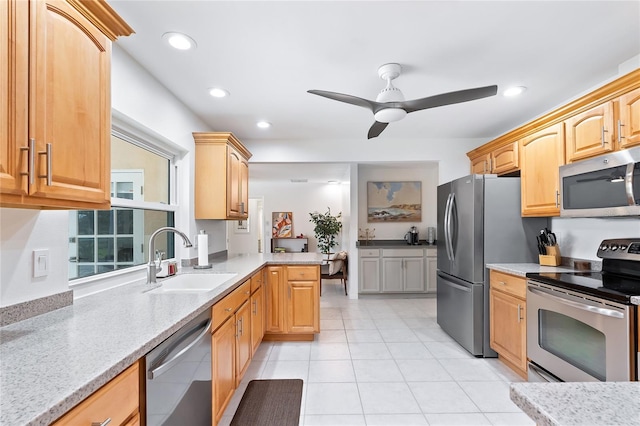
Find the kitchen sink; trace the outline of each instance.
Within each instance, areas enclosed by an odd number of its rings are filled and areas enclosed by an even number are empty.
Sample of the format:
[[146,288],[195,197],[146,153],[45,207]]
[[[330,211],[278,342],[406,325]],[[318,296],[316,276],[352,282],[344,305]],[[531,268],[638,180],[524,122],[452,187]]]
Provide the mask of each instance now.
[[208,292],[223,284],[237,276],[237,273],[208,273],[206,274],[182,274],[162,281],[160,286],[148,292],[150,293],[195,293]]

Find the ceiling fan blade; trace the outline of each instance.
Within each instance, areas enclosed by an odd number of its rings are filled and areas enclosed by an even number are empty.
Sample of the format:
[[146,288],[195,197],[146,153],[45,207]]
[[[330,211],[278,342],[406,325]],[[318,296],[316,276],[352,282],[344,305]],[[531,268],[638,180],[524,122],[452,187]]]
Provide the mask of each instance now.
[[369,130],[368,135],[368,139],[374,138],[380,135],[384,129],[388,126],[389,123],[375,121],[374,123]]
[[420,110],[442,106],[470,101],[496,95],[497,93],[497,85],[488,86],[451,92],[432,96],[414,100],[399,102],[402,108],[408,113]]
[[306,92],[313,94],[346,103],[366,108],[372,111],[380,105],[377,102],[368,100],[354,96],[350,95],[333,92],[318,90],[309,90]]

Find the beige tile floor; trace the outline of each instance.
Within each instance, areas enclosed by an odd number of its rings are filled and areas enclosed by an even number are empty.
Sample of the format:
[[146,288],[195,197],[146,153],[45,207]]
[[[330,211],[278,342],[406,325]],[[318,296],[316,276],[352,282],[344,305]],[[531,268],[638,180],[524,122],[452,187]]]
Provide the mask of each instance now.
[[441,330],[436,321],[436,298],[363,298],[356,300],[347,298],[338,282],[324,281],[321,302],[321,332],[313,342],[263,342],[256,353],[220,424],[229,425],[249,380],[276,378],[299,378],[305,380],[299,425],[535,425],[509,398],[509,383],[523,380],[496,359],[480,359],[473,357]]

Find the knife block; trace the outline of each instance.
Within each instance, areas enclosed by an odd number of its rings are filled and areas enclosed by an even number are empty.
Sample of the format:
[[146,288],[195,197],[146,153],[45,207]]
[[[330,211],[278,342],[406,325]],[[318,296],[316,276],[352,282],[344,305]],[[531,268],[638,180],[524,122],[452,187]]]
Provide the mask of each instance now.
[[552,246],[546,246],[546,250],[547,254],[545,255],[539,255],[539,264],[546,266],[557,266],[561,264],[561,256],[560,251],[558,245]]

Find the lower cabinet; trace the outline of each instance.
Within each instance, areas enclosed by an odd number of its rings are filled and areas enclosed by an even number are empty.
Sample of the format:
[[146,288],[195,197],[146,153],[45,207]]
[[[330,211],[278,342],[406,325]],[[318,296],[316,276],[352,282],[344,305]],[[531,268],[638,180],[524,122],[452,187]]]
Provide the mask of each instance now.
[[267,322],[264,340],[313,340],[314,334],[320,332],[319,280],[320,274],[318,265],[278,265],[267,267],[266,292],[266,300]]
[[381,249],[368,249],[364,248],[359,250],[359,293],[363,294],[372,293],[436,293],[436,278],[437,264],[435,248],[418,248],[414,246],[407,246],[407,248]]
[[54,423],[53,426],[104,424],[110,418],[109,424],[116,426],[132,426],[140,424],[140,369],[139,362],[137,362],[102,387]]
[[248,280],[212,306],[212,417],[216,423],[220,420],[234,392],[241,380],[250,362],[252,354],[250,300],[251,289],[250,280]]
[[265,308],[264,289],[262,285],[253,292],[250,299],[251,317],[251,333],[252,355],[255,353],[263,338],[265,330]]
[[493,270],[490,273],[490,346],[498,353],[501,360],[525,379],[527,375],[526,336],[526,279],[497,271]]

